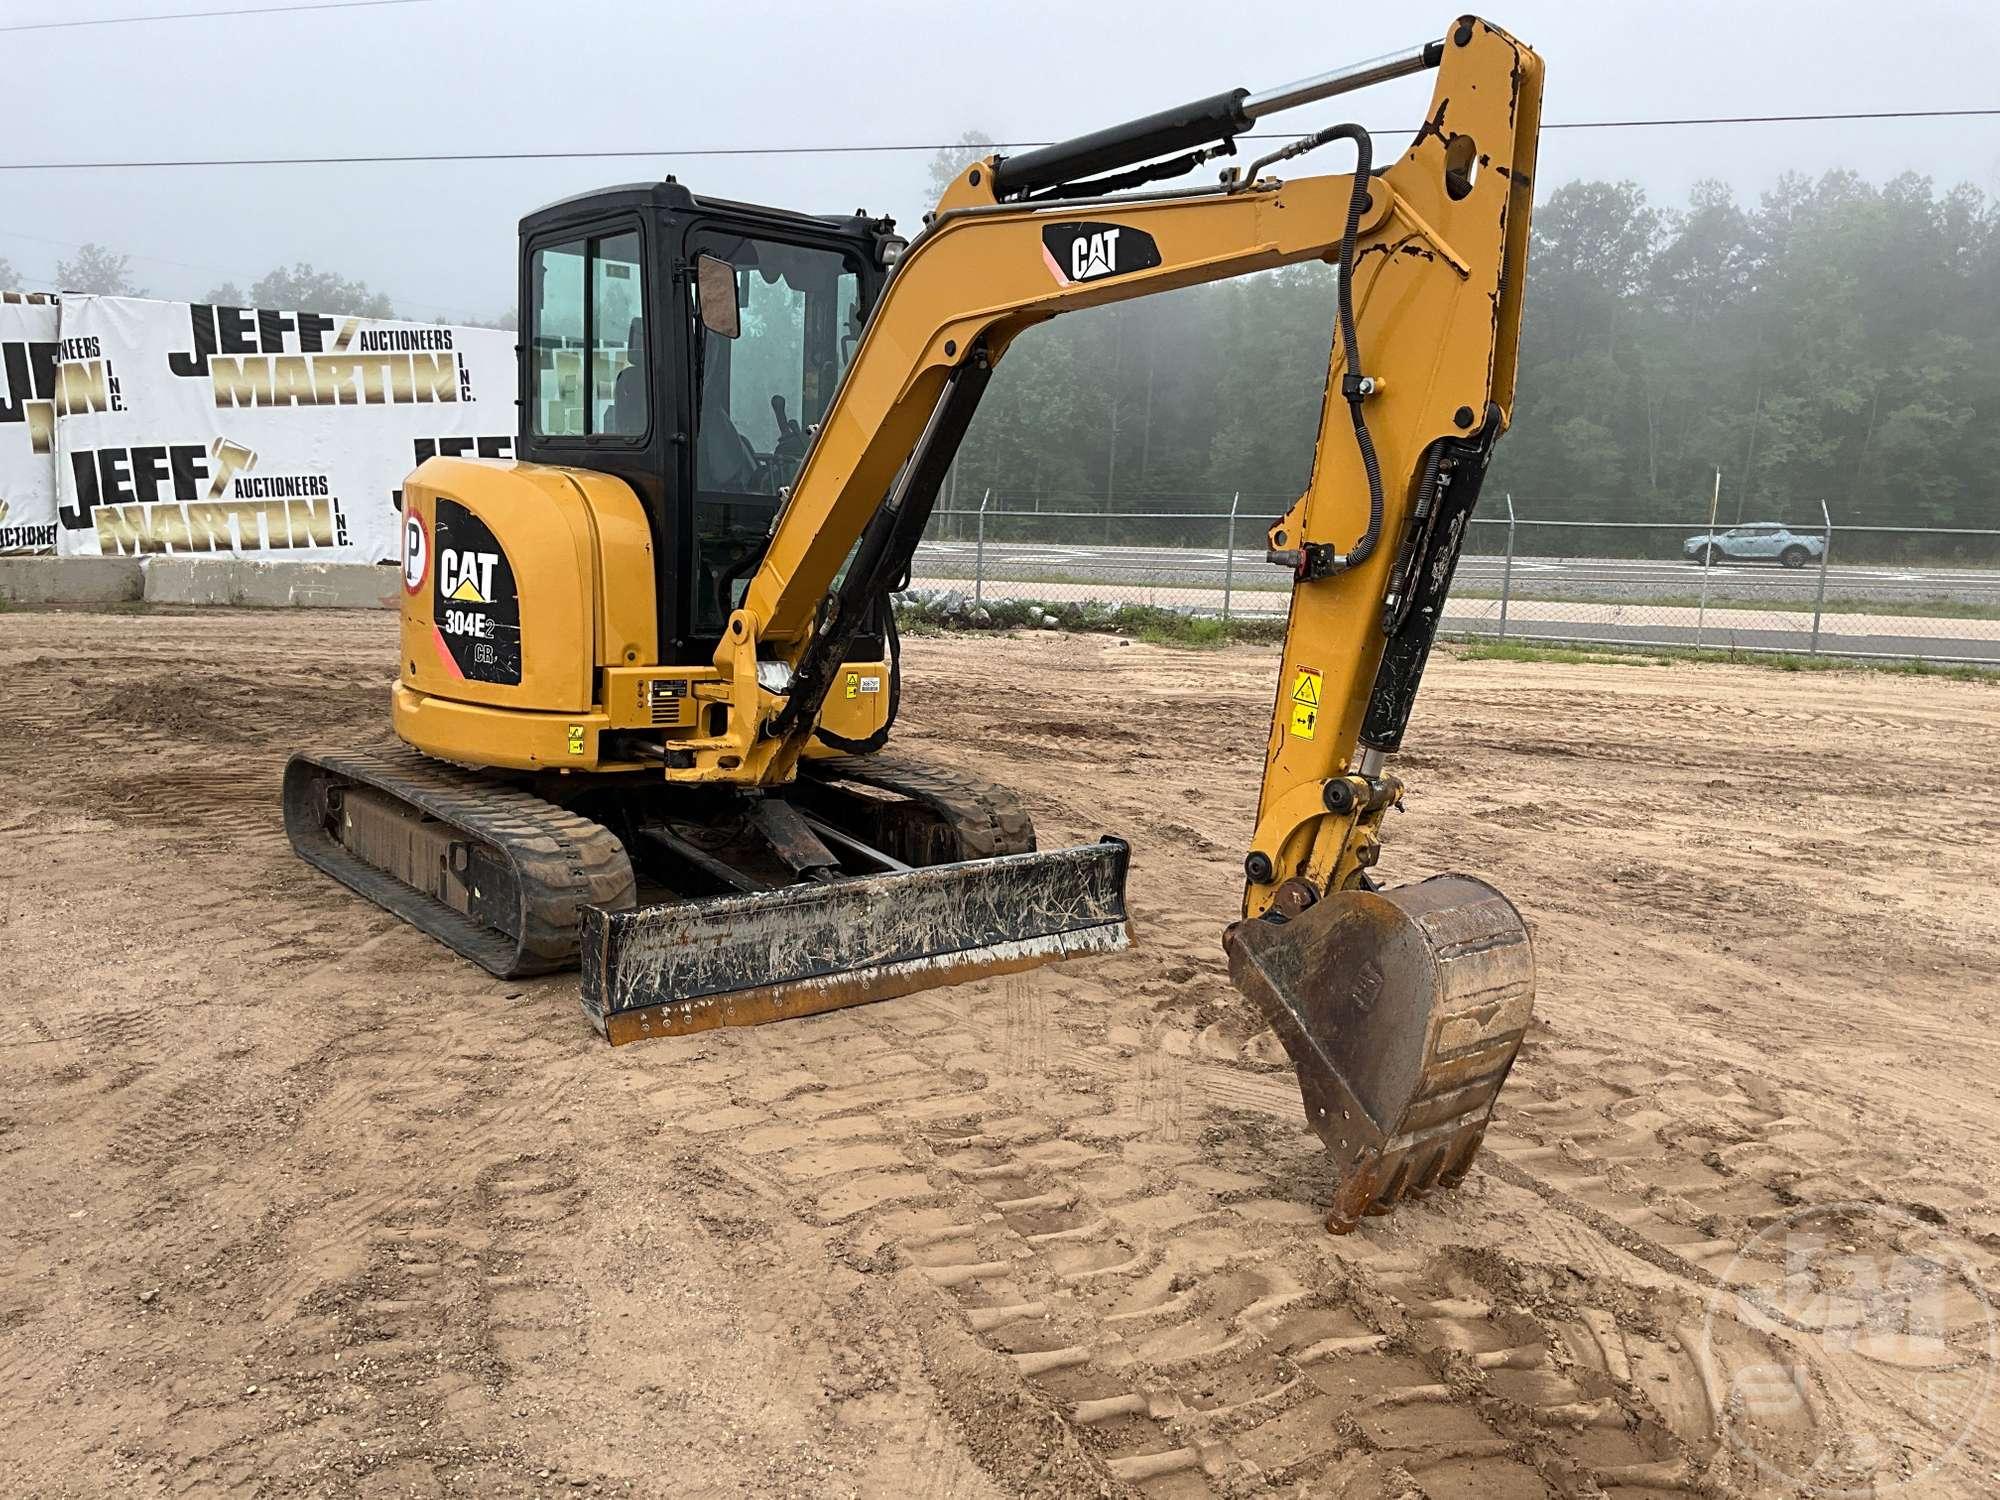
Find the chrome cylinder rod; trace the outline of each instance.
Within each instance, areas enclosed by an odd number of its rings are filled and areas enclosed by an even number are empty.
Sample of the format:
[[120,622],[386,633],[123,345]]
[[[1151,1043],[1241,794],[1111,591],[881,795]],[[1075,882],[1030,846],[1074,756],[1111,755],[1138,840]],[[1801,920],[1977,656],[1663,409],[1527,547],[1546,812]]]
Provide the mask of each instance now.
[[1350,65],[1249,96],[1239,105],[1243,114],[1253,120],[1330,97],[1354,91],[1437,67],[1442,59],[1443,41],[1432,41]]

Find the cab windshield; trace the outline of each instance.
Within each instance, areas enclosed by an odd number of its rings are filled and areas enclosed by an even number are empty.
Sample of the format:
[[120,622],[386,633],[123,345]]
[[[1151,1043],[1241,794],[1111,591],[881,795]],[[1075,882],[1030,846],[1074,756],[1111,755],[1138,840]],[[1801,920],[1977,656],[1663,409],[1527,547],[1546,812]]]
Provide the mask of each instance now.
[[822,420],[858,342],[863,323],[858,274],[848,259],[836,251],[712,233],[694,237],[689,252],[717,257],[734,268],[739,332],[732,340],[703,327],[698,304],[691,308],[691,332],[700,350],[695,451],[696,529],[695,632],[718,635],[760,560],[782,491],[794,482],[814,427]]

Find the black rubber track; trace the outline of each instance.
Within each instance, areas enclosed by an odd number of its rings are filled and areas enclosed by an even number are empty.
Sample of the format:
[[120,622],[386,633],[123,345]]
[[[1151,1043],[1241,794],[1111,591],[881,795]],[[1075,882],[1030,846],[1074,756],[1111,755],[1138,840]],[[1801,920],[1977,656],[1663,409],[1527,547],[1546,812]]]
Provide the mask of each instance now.
[[[547,973],[577,966],[581,911],[592,904],[620,911],[634,905],[636,890],[632,865],[622,845],[608,829],[533,795],[405,750],[380,753],[296,754],[286,766],[283,801],[287,833],[300,857],[501,978]],[[343,786],[370,787],[484,845],[508,864],[520,899],[513,934],[485,925],[352,854],[328,832],[325,790]]]

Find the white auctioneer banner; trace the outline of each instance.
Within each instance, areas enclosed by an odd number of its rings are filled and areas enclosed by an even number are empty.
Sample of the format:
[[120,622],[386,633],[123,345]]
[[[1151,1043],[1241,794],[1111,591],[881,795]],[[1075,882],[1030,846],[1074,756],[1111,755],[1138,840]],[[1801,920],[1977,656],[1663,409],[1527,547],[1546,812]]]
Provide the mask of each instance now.
[[0,295],[0,553],[54,551],[56,539],[55,435],[58,368],[58,307],[49,299],[8,292]]
[[63,555],[215,554],[372,563],[401,558],[400,492],[408,472],[434,452],[512,457],[516,393],[513,332],[263,309],[93,296],[65,296],[61,304],[56,435],[57,548]]

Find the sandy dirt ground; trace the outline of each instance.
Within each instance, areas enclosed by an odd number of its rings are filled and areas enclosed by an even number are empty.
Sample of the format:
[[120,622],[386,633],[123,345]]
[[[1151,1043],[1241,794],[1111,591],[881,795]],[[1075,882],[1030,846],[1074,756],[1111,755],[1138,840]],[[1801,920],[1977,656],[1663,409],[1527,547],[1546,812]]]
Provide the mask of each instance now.
[[1538,1019],[1470,1180],[1340,1240],[1318,1227],[1328,1179],[1279,1049],[1247,1020],[1222,966],[1270,708],[1274,652],[1174,652],[1097,637],[910,641],[903,746],[1020,786],[1048,843],[1116,831],[1133,840],[1134,952],[746,1032],[603,1049],[581,1019],[573,978],[496,982],[291,858],[278,824],[277,777],[293,747],[383,739],[393,619],[369,614],[10,614],[0,620],[0,1485],[5,1495],[1292,1496],[1443,1500],[1785,1494],[1968,1497],[2000,1489],[1990,1297],[1999,1292],[2000,688],[1945,681],[1717,668],[1440,661],[1420,703],[1386,873],[1468,869],[1508,889],[1533,924],[1542,971]]

